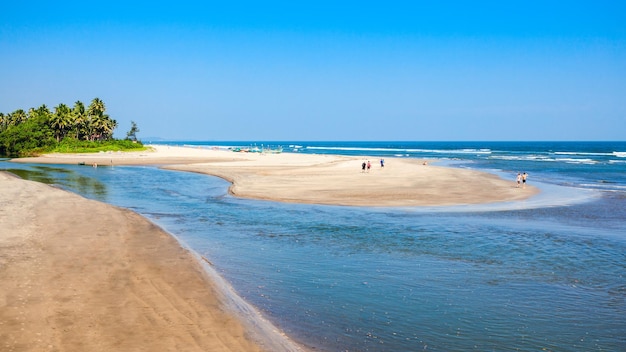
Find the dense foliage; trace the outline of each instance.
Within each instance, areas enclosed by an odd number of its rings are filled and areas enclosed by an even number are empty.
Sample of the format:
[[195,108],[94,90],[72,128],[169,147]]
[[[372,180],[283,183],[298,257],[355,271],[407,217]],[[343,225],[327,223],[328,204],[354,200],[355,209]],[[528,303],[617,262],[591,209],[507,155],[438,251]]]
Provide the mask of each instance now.
[[34,155],[45,152],[92,152],[107,150],[122,150],[143,148],[143,145],[136,140],[137,125],[133,122],[126,140],[113,140],[113,132],[117,126],[117,122],[109,117],[103,101],[98,98],[94,98],[86,109],[82,102],[78,101],[71,108],[65,104],[58,104],[52,112],[44,105],[36,109],[32,108],[25,112],[22,108],[7,114],[0,113],[0,155],[11,156],[21,156]]

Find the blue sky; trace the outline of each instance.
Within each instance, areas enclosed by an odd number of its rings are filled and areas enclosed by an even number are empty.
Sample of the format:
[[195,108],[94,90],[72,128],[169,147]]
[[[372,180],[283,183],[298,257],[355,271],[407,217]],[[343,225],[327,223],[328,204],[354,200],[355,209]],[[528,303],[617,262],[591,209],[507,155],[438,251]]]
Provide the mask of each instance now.
[[62,102],[72,106],[77,99],[87,104],[96,96],[105,102],[109,115],[120,123],[115,135],[122,138],[133,120],[140,126],[139,138],[159,137],[177,140],[514,140],[625,140],[626,128],[626,1],[383,1],[314,1],[310,2],[184,1],[173,2],[5,1],[0,4],[0,111],[6,113],[45,104],[52,108]]

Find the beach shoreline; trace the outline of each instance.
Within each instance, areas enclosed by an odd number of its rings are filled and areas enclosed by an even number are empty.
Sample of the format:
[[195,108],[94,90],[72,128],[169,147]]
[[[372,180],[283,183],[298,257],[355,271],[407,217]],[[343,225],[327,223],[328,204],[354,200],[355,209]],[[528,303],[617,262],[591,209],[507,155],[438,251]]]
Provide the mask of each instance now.
[[81,197],[72,193],[39,183],[20,179],[8,173],[0,172],[0,201],[3,211],[0,215],[0,278],[3,284],[0,288],[0,340],[7,351],[26,351],[125,350],[142,351],[165,350],[204,351],[300,351],[304,350],[264,319],[258,311],[243,301],[215,271],[208,262],[183,244],[180,240],[134,212]]
[[[47,154],[39,157],[14,159],[13,162],[59,164],[83,164],[87,166],[154,165],[173,170],[195,172],[219,177],[231,182],[229,193],[237,197],[285,202],[331,205],[386,207],[467,205],[514,201],[527,199],[540,192],[537,188],[529,185],[518,189],[514,179],[506,180],[490,173],[467,169],[430,165],[424,160],[404,158],[386,158],[385,167],[381,166],[376,158],[349,156],[289,153],[272,154],[254,153],[238,153],[230,151],[201,148],[152,145],[145,152],[115,152],[91,154]],[[372,167],[362,170],[362,163],[371,163]]]

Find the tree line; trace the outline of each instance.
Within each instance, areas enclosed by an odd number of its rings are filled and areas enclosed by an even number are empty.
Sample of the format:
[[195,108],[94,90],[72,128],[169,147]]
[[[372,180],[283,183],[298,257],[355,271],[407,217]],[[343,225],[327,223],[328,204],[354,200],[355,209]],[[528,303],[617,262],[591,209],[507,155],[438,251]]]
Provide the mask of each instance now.
[[[0,112],[0,155],[24,155],[48,151],[61,143],[68,143],[77,141],[98,142],[112,141],[114,131],[119,124],[107,114],[104,102],[98,98],[94,98],[87,107],[80,101],[76,101],[72,107],[62,103],[50,110],[45,104],[36,109],[31,107],[27,112],[21,109],[5,114]],[[127,138],[136,141],[135,133],[139,131],[133,121],[131,131],[127,134]]]

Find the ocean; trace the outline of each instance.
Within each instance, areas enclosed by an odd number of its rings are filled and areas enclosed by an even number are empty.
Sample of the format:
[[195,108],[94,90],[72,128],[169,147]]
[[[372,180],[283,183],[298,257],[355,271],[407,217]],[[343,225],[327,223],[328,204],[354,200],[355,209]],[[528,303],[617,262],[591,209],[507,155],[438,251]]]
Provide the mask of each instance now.
[[441,165],[482,170],[514,181],[518,172],[528,172],[528,183],[541,189],[541,194],[525,201],[473,206],[409,208],[352,207],[293,204],[235,198],[227,194],[228,182],[215,177],[142,166],[89,167],[74,165],[43,165],[0,162],[0,170],[10,171],[24,178],[52,184],[93,199],[132,209],[164,228],[197,253],[209,259],[215,269],[243,299],[261,311],[266,318],[299,343],[319,351],[626,351],[626,142],[214,142],[176,141],[154,143],[209,148],[282,146],[283,152],[356,155],[393,162],[393,157],[426,159]]

